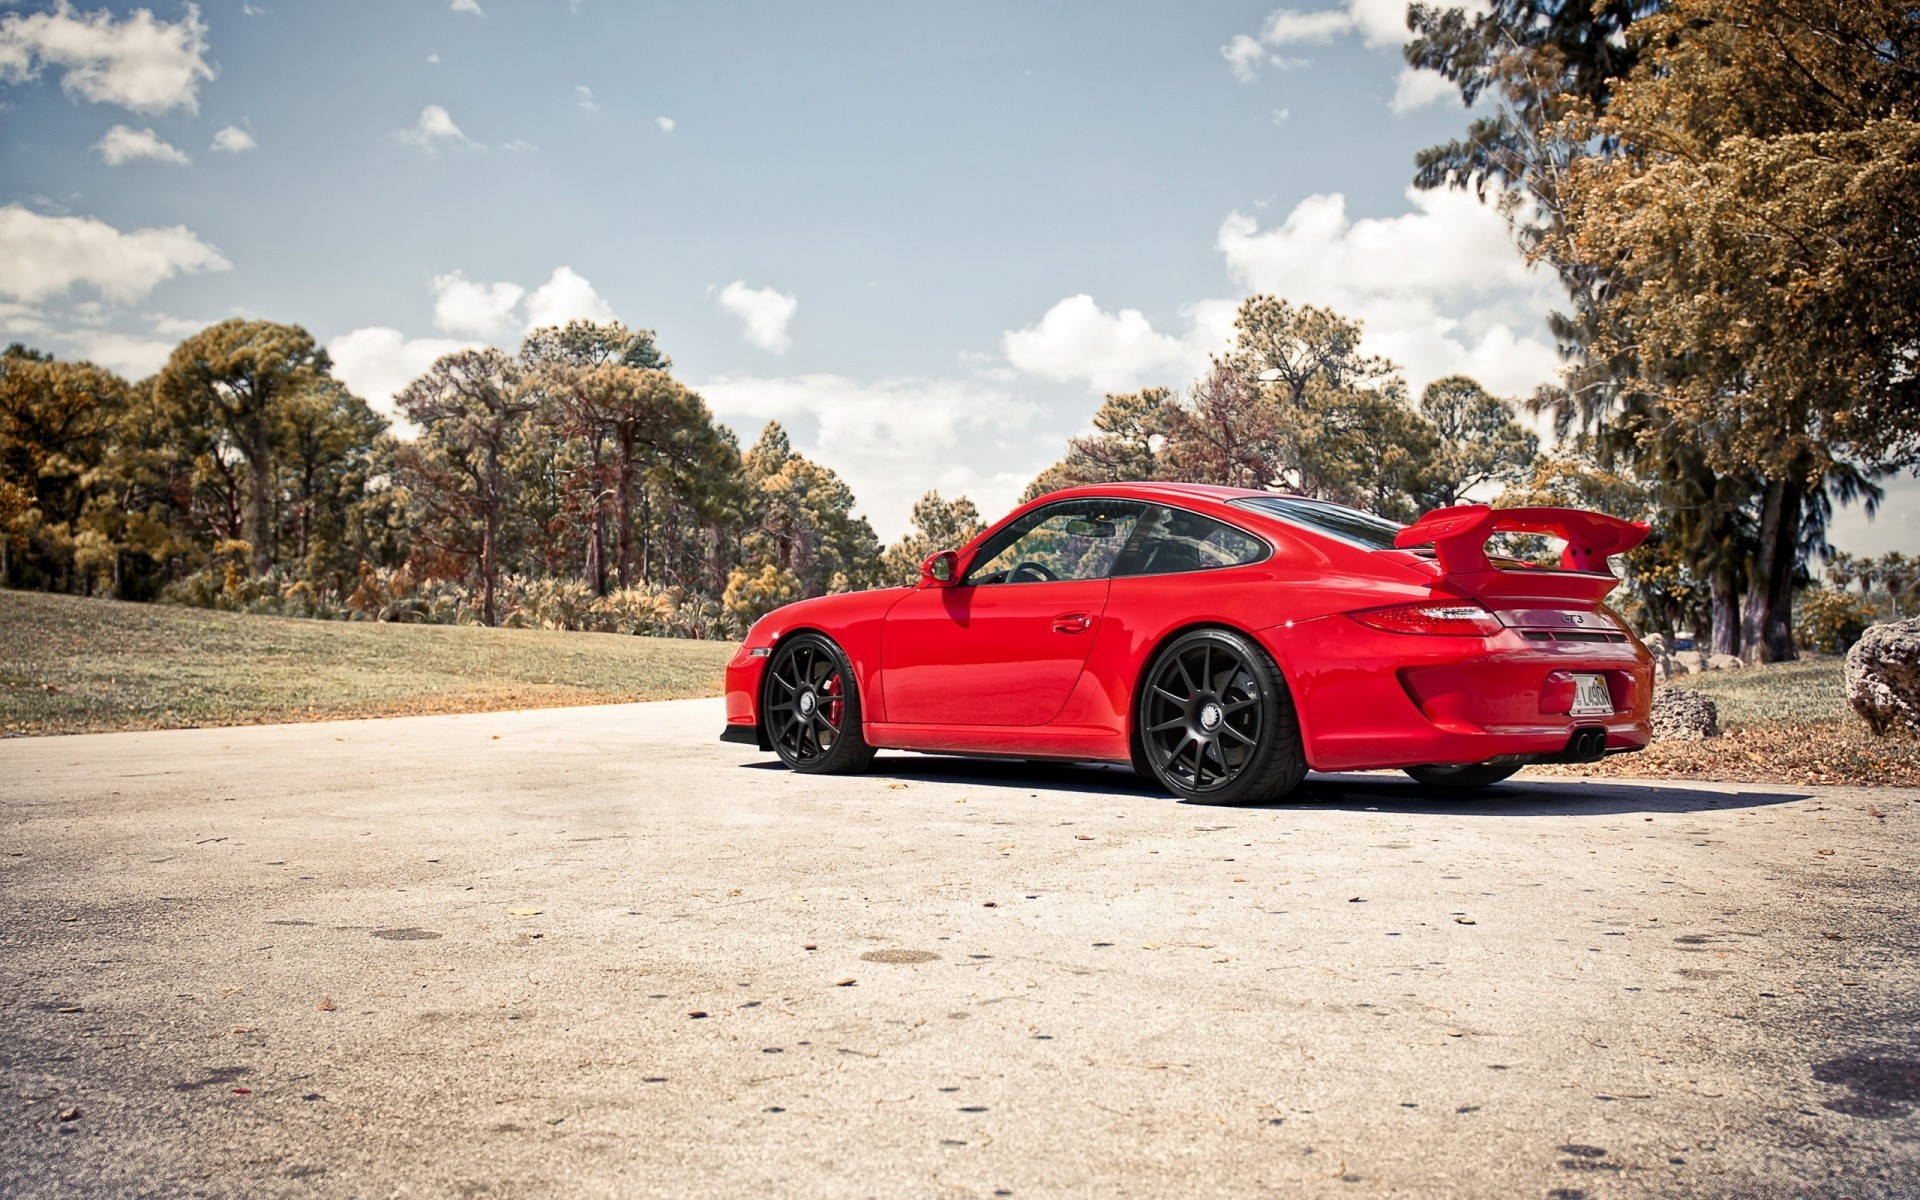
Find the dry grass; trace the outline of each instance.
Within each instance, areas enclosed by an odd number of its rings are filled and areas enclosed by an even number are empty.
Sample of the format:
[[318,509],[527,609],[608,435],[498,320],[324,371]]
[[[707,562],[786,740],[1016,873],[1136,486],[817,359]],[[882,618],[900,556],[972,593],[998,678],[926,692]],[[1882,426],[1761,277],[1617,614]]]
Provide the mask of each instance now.
[[1717,703],[1723,737],[1694,742],[1656,742],[1642,753],[1615,756],[1597,764],[1529,768],[1527,774],[1592,777],[1680,778],[1707,781],[1789,784],[1845,784],[1920,787],[1920,740],[1898,734],[1876,739],[1845,703],[1841,658],[1814,658],[1797,662],[1685,677],[1674,684],[1710,694]]
[[733,644],[567,632],[311,621],[0,590],[0,736],[283,722],[594,704],[718,695]]

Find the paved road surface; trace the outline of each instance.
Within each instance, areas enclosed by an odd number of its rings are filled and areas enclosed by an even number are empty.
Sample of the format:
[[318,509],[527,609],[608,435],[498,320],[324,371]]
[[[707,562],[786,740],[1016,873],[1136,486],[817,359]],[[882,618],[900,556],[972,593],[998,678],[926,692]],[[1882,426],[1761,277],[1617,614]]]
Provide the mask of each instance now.
[[715,738],[716,702],[0,742],[0,1196],[871,1197],[1912,1197],[1920,1194],[1919,792],[1534,782],[1445,803],[1387,776],[1319,779],[1288,806],[1227,811],[1179,804],[1114,771],[886,756],[862,779],[800,779]]

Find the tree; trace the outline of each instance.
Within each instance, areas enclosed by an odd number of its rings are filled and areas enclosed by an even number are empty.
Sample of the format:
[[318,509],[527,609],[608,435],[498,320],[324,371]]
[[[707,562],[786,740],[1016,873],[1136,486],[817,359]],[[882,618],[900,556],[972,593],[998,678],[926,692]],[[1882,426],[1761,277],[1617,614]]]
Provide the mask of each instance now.
[[[1414,183],[1418,188],[1470,188],[1507,215],[1521,250],[1550,264],[1568,291],[1572,313],[1549,313],[1549,323],[1567,363],[1565,385],[1540,398],[1554,409],[1558,434],[1595,435],[1619,400],[1620,366],[1593,349],[1601,318],[1596,311],[1610,284],[1605,271],[1579,256],[1552,252],[1571,227],[1562,190],[1569,171],[1584,158],[1613,152],[1611,139],[1570,130],[1570,119],[1605,114],[1617,81],[1634,69],[1640,45],[1627,34],[1636,21],[1662,8],[1664,0],[1491,0],[1473,8],[1415,2],[1408,9],[1409,40],[1404,53],[1410,66],[1434,71],[1458,86],[1463,104],[1482,113],[1471,121],[1466,136],[1416,153]],[[1583,445],[1608,468],[1612,445],[1598,438]]]
[[358,502],[366,495],[374,468],[376,442],[388,423],[337,381],[327,377],[289,399],[277,414],[272,438],[282,470],[288,506],[285,541],[310,583],[331,575],[336,590],[347,588],[362,556],[348,523],[356,515]]
[[771,421],[743,460],[747,481],[752,490],[753,525],[743,542],[743,558],[750,564],[771,563],[795,581],[803,598],[868,586],[880,568],[880,545],[867,520],[854,514],[855,495],[836,474],[793,451],[783,427]]
[[1419,410],[1432,429],[1438,442],[1425,478],[1426,502],[1435,508],[1461,503],[1472,491],[1497,484],[1512,486],[1530,476],[1538,451],[1538,437],[1518,423],[1513,403],[1489,394],[1479,383],[1465,376],[1453,375],[1431,382],[1423,391]]
[[1234,344],[1165,416],[1166,442],[1158,460],[1163,477],[1238,487],[1283,490],[1357,506],[1395,517],[1412,517],[1437,444],[1430,424],[1406,403],[1403,382],[1391,362],[1360,353],[1361,325],[1335,312],[1260,295],[1244,300],[1236,316]]
[[0,354],[0,585],[39,584],[65,589],[86,584],[85,572],[75,573],[74,546],[91,501],[99,495],[100,473],[132,394],[120,377],[89,363],[62,362],[14,343]]
[[164,405],[183,412],[203,411],[212,415],[246,461],[244,531],[255,572],[265,572],[274,562],[273,488],[276,470],[272,432],[281,410],[295,396],[315,385],[330,367],[326,356],[306,330],[297,326],[236,318],[215,324],[178,344],[155,382],[156,395]]
[[1094,435],[1069,438],[1067,456],[1033,480],[1022,501],[1062,488],[1085,484],[1151,480],[1162,476],[1162,456],[1174,407],[1170,389],[1150,386],[1135,393],[1109,393],[1093,417]]
[[1907,7],[1889,0],[1678,0],[1669,10],[1635,24],[1629,39],[1641,57],[1631,77],[1616,82],[1606,114],[1582,128],[1618,147],[1618,153],[1577,163],[1562,180],[1567,226],[1551,240],[1553,255],[1592,263],[1607,278],[1601,352],[1627,365],[1632,386],[1657,417],[1701,448],[1706,468],[1724,474],[1752,473],[1758,485],[1757,530],[1743,625],[1751,652],[1772,661],[1794,657],[1790,606],[1807,547],[1818,546],[1831,501],[1876,497],[1875,476],[1920,462],[1920,380],[1912,366],[1920,345],[1920,317],[1910,300],[1920,286],[1920,74],[1912,65],[1917,33]]
[[1211,370],[1189,389],[1182,402],[1169,413],[1167,443],[1163,461],[1167,477],[1178,480],[1246,488],[1269,488],[1282,478],[1283,419],[1235,367],[1217,361]]
[[1894,618],[1899,620],[1901,613],[1900,598],[1914,588],[1916,580],[1916,563],[1900,552],[1886,552],[1874,561],[1874,576],[1888,594]]
[[496,626],[503,528],[509,516],[516,481],[505,466],[516,441],[525,437],[525,419],[536,403],[523,389],[520,368],[500,351],[490,349],[458,352],[443,357],[394,397],[397,408],[422,430],[418,442],[404,448],[396,460],[402,481],[423,508],[420,538],[429,546],[465,564],[481,590],[482,623]]
[[943,499],[938,491],[929,491],[916,502],[911,513],[912,529],[886,551],[883,568],[884,581],[897,586],[910,585],[918,581],[921,563],[931,554],[943,550],[960,548],[979,534],[986,527],[977,508],[969,498],[960,495],[950,501]]
[[[606,397],[583,385],[588,375],[608,367],[665,373],[672,362],[658,347],[653,330],[634,330],[617,321],[598,322],[575,320],[562,325],[539,328],[525,337],[518,355],[530,389],[540,400],[545,421],[557,434],[576,443],[580,461],[572,463],[564,453],[556,465],[567,476],[566,495],[558,498],[557,511],[587,533],[581,571],[596,596],[608,591],[608,526],[617,521],[612,508],[622,503],[631,514],[634,464],[630,455],[625,472],[609,471],[609,441],[612,434],[610,415],[603,407]],[[633,533],[629,523],[624,533],[615,528],[614,537],[624,545],[630,561]]]

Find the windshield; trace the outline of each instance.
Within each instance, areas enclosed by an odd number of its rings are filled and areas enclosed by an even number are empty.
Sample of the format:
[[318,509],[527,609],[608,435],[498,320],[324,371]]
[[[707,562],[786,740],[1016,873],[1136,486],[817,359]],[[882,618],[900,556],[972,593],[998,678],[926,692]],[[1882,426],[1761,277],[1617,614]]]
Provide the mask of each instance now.
[[1267,514],[1320,533],[1327,534],[1368,549],[1394,549],[1394,537],[1404,526],[1371,514],[1329,502],[1292,497],[1272,496],[1232,499],[1231,504]]

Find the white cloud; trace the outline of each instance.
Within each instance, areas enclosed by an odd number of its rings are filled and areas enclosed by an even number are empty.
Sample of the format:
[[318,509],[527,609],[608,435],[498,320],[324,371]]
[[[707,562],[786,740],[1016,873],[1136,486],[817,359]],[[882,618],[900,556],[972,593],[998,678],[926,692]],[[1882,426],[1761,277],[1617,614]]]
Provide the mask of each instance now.
[[466,135],[453,120],[445,107],[438,105],[427,105],[422,111],[414,126],[396,132],[395,136],[400,140],[431,152],[441,145],[451,145],[476,149],[479,145]]
[[436,52],[430,52],[425,61],[431,65],[438,65],[441,61],[440,55]]
[[123,21],[116,21],[109,10],[80,14],[65,0],[59,0],[50,12],[0,15],[0,82],[20,82],[33,78],[46,66],[62,70],[62,87],[69,95],[92,102],[114,104],[137,112],[157,113],[180,107],[196,111],[198,84],[215,74],[206,61],[206,28],[194,4],[187,4],[179,22],[158,21],[148,9],[136,9]]
[[1403,113],[1445,100],[1458,95],[1457,87],[1440,72],[1409,66],[1402,67],[1396,79],[1395,92],[1390,104],[1393,113]]
[[131,161],[150,160],[183,166],[191,161],[188,156],[158,136],[151,128],[136,130],[124,125],[115,124],[94,147],[101,152],[104,161],[109,165],[117,166]]
[[665,132],[672,133],[676,126],[676,122],[672,117],[660,116],[655,119],[656,125]]
[[718,293],[718,304],[743,321],[743,338],[749,343],[774,354],[785,354],[792,344],[787,328],[797,309],[797,298],[790,294],[784,294],[770,287],[752,289],[743,281],[735,280]]
[[1259,68],[1267,63],[1270,56],[1268,50],[1254,37],[1244,34],[1234,36],[1220,51],[1237,78],[1249,84],[1257,79]]
[[526,331],[578,320],[605,322],[615,320],[615,314],[610,304],[598,294],[589,282],[566,265],[554,271],[547,282],[526,296]]
[[233,125],[229,125],[224,127],[215,134],[211,146],[212,151],[236,154],[248,152],[257,148],[257,141],[248,131]]
[[510,336],[520,324],[513,313],[527,293],[525,287],[509,282],[484,283],[467,280],[460,271],[434,277],[431,286],[435,299],[433,324],[440,330],[470,337],[495,340]]
[[153,374],[165,363],[176,343],[170,340],[108,331],[88,331],[67,334],[61,339],[71,345],[76,356],[108,368],[130,379],[139,379]]
[[[1400,46],[1411,38],[1406,22],[1408,7],[1406,0],[1348,0],[1334,7],[1307,11],[1288,7],[1274,10],[1266,18],[1258,35],[1237,34],[1220,50],[1236,77],[1249,84],[1258,77],[1259,69],[1266,66],[1287,67],[1306,65],[1302,59],[1282,57],[1278,52],[1281,47],[1326,44],[1342,36],[1358,33],[1369,48]],[[1479,9],[1483,0],[1448,6]]]
[[1511,241],[1505,220],[1467,192],[1408,190],[1411,211],[1395,217],[1351,219],[1341,194],[1313,195],[1299,202],[1280,225],[1262,230],[1254,217],[1232,212],[1216,237],[1230,274],[1247,292],[1268,292],[1296,302],[1328,306],[1365,322],[1365,348],[1392,358],[1404,368],[1414,389],[1453,370],[1470,373],[1496,392],[1521,395],[1554,376],[1559,360],[1542,327],[1542,313],[1566,300],[1548,273],[1530,270]]
[[1355,14],[1350,10],[1359,6],[1355,4],[1340,8],[1307,12],[1286,8],[1271,12],[1263,25],[1259,40],[1272,46],[1298,44],[1325,44],[1337,36],[1352,31],[1356,26]]
[[861,508],[884,540],[894,540],[908,528],[912,503],[931,488],[946,496],[969,495],[990,518],[1008,510],[1034,474],[1057,456],[1057,441],[1025,433],[1041,410],[1035,404],[1009,392],[967,381],[898,377],[863,382],[832,374],[779,378],[725,377],[703,383],[698,389],[719,418],[734,428],[749,445],[767,420],[780,420],[789,430],[798,449],[835,470],[860,498]]
[[599,111],[599,106],[591,89],[584,85],[577,85],[575,90],[578,106],[585,111],[594,112]]
[[77,286],[93,286],[108,300],[122,303],[141,299],[164,281],[178,274],[228,270],[231,265],[216,249],[183,226],[122,231],[92,217],[43,216],[16,204],[0,207],[0,296],[31,303],[58,296]]
[[509,153],[517,154],[532,153],[538,150],[537,145],[523,139],[516,139],[500,144],[500,149]]
[[443,355],[476,347],[477,343],[461,340],[432,338],[408,339],[398,330],[385,327],[367,327],[342,334],[327,343],[326,349],[333,362],[333,374],[378,411],[391,417],[398,417],[391,398]]
[[451,0],[450,7],[451,11],[469,14],[482,17],[486,16],[476,0]]
[[1178,385],[1189,381],[1205,367],[1208,348],[1154,330],[1142,312],[1128,308],[1115,314],[1101,310],[1092,297],[1084,293],[1061,300],[1048,310],[1035,326],[1008,332],[1003,336],[1003,350],[1008,361],[1018,370],[1053,380],[1084,382],[1096,392],[1131,390],[1146,382]]

